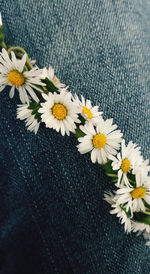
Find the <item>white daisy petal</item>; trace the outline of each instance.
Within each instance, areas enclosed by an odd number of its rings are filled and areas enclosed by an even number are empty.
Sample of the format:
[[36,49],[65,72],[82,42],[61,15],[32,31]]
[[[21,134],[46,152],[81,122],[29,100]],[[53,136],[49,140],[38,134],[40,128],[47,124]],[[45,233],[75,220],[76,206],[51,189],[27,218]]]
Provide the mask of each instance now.
[[0,12],[0,26],[2,26],[2,17]]
[[32,110],[28,108],[30,106],[27,104],[21,104],[23,105],[18,105],[17,110],[17,118],[21,120],[25,119],[25,124],[27,128],[29,131],[33,131],[36,134],[39,128],[40,124],[41,123],[37,121],[37,118],[36,120],[33,114],[32,115]]
[[28,91],[30,95],[33,99],[34,100],[37,102],[39,102],[39,100],[37,96],[33,90],[30,86],[26,86],[26,90]]
[[14,95],[15,88],[18,89],[19,93],[20,100],[24,103],[26,102],[29,103],[30,98],[27,94],[28,91],[29,93],[34,100],[38,102],[39,100],[34,91],[35,90],[33,89],[38,90],[41,92],[41,89],[35,85],[41,86],[46,85],[40,81],[44,78],[40,75],[40,71],[37,67],[32,69],[29,71],[24,71],[24,67],[26,62],[26,58],[27,58],[26,54],[23,55],[22,59],[17,59],[14,52],[12,50],[11,53],[11,59],[10,57],[5,49],[2,49],[2,51],[0,55],[0,91],[2,91],[5,87],[7,85],[11,87],[10,93],[10,97],[11,99]]
[[[16,57],[13,51],[11,51],[12,63],[14,63],[15,67],[18,68],[18,65]],[[22,73],[22,70],[21,71]]]
[[[22,72],[26,63],[26,60],[27,56],[28,55],[24,54],[21,61],[19,65],[19,72]],[[32,70],[31,69],[31,71],[32,71]]]
[[15,90],[15,86],[12,86],[9,93],[9,97],[12,98],[13,98]]
[[95,150],[92,150],[91,155],[91,160],[94,164],[96,161],[96,155]]
[[124,225],[125,232],[131,232],[132,226],[132,224],[130,218],[128,218],[127,214],[125,212],[120,206],[121,205],[116,204],[115,199],[115,195],[110,192],[109,193],[105,193],[104,195],[104,199],[110,204],[111,204],[112,209],[113,208],[110,212],[110,214],[116,214],[119,219],[122,225],[123,223]]
[[0,87],[0,92],[7,86],[5,85],[4,85]]
[[26,102],[24,93],[23,92],[22,88],[23,87],[19,86],[18,91],[19,91],[19,95],[20,99],[23,104]]

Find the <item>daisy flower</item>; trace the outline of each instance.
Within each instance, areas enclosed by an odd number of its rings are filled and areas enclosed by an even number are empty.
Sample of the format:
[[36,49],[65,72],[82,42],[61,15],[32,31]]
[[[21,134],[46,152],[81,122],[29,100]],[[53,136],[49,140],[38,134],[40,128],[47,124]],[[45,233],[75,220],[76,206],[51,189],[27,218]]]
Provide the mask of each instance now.
[[148,240],[146,243],[147,246],[150,246],[150,225],[145,224],[143,223],[132,221],[132,228],[133,232],[137,232],[137,236],[140,236],[142,234],[145,239]]
[[73,100],[78,105],[78,109],[79,113],[83,116],[85,120],[90,121],[91,121],[93,125],[97,123],[99,119],[99,118],[103,112],[99,112],[98,109],[100,107],[96,106],[92,107],[91,101],[89,100],[84,100],[86,99],[82,96],[81,95],[81,99],[80,101],[78,97],[75,93],[75,97],[74,95]]
[[143,223],[132,221],[132,231],[135,232],[146,232],[150,234],[150,225],[147,225]]
[[119,219],[122,225],[123,223],[124,225],[125,232],[131,232],[131,228],[132,228],[130,217],[129,219],[126,213],[120,206],[116,204],[115,197],[115,195],[109,191],[104,194],[104,200],[106,200],[110,205],[111,203],[111,207],[113,208],[110,212],[110,214],[116,214]]
[[119,205],[123,205],[126,209],[127,213],[130,209],[131,212],[132,217],[133,216],[133,212],[146,211],[145,201],[150,207],[150,177],[140,176],[136,176],[136,179],[135,186],[123,186],[116,191],[116,203]]
[[90,151],[91,151],[91,160],[93,163],[97,162],[100,164],[105,164],[110,155],[114,155],[117,154],[117,151],[120,147],[120,145],[122,134],[119,130],[115,130],[117,127],[117,125],[112,125],[113,119],[109,119],[105,121],[101,118],[99,118],[99,122],[98,122],[96,127],[93,126],[92,123],[88,122],[83,126],[80,126],[80,128],[85,134],[85,136],[78,139],[80,143],[77,147],[78,147],[78,151],[82,154],[86,153]]
[[118,153],[116,157],[112,156],[110,156],[110,158],[112,161],[112,166],[113,170],[118,170],[118,179],[117,186],[118,184],[118,187],[122,180],[124,181],[126,185],[130,185],[128,179],[127,174],[134,166],[137,161],[141,162],[141,158],[142,160],[140,153],[141,155],[140,148],[135,146],[137,145],[135,144],[133,144],[132,141],[129,142],[127,146],[125,146],[125,141],[123,138],[121,145],[121,153]]
[[24,120],[25,118],[25,124],[27,128],[29,131],[33,131],[36,134],[39,128],[40,124],[40,119],[35,118],[35,114],[32,114],[33,110],[31,109],[29,109],[29,104],[21,104],[23,105],[18,105],[17,112],[17,118],[21,120]]
[[0,52],[0,91],[2,91],[8,84],[11,88],[9,94],[10,98],[13,98],[15,90],[15,88],[18,89],[20,99],[22,103],[26,103],[25,102],[29,103],[29,96],[27,95],[27,91],[31,97],[37,102],[39,102],[39,100],[34,90],[40,91],[41,93],[41,89],[36,85],[44,86],[45,84],[41,82],[42,77],[40,76],[41,72],[41,70],[36,68],[34,68],[29,71],[24,71],[24,67],[26,63],[26,55],[25,53],[21,60],[16,58],[16,57],[13,51],[11,53],[11,59],[6,51],[3,47],[1,54]]
[[148,174],[150,170],[149,159],[148,159],[144,161],[143,157],[141,161],[137,161],[133,168],[133,174],[137,174],[136,175],[138,174],[140,176],[148,176]]
[[64,90],[59,94],[54,93],[54,94],[50,93],[47,95],[43,93],[42,95],[46,102],[42,103],[41,104],[42,107],[38,111],[42,114],[41,116],[42,120],[46,125],[46,127],[55,129],[57,132],[61,131],[61,133],[64,137],[65,133],[70,136],[70,132],[74,132],[76,128],[76,124],[74,123],[80,123],[80,120],[78,119],[77,110],[76,104],[71,101],[71,96],[72,96],[70,92],[66,93]]
[[131,222],[131,221],[129,217],[127,217],[127,215],[123,209],[118,205],[117,204],[113,204],[112,207],[113,208],[110,212],[110,214],[116,214],[116,215],[119,219],[122,225],[123,223],[124,225],[124,229],[126,233],[131,232],[131,227],[132,229]]
[[111,204],[110,205],[114,204],[114,196],[115,196],[110,190],[104,193],[104,200],[108,202],[107,203]]
[[54,70],[50,65],[48,69],[44,68],[42,73],[44,78],[47,78],[60,90],[65,87],[65,84],[61,83],[60,80],[56,77],[54,73]]

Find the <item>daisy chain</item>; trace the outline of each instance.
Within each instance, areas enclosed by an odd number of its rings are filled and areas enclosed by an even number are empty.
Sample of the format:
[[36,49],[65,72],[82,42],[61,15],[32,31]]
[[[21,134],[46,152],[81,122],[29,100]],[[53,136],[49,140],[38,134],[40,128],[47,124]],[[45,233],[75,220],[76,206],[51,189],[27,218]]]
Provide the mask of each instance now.
[[[9,47],[5,44],[4,37],[4,30],[2,24],[2,19],[0,13],[0,45],[2,48],[0,55],[0,93],[7,85],[11,88],[9,94],[10,98],[14,98],[15,88],[19,93],[19,97],[22,104],[17,106],[17,118],[21,120],[25,120],[25,124],[28,130],[37,133],[41,122],[45,123],[45,127],[54,129],[59,132],[64,136],[65,134],[70,135],[70,131],[78,138],[79,144],[77,145],[78,151],[82,154],[90,152],[92,163],[97,163],[102,164],[105,171],[114,187],[113,193],[110,191],[104,194],[104,200],[108,202],[111,206],[110,214],[115,214],[123,225],[126,232],[138,232],[138,236],[141,234],[149,241],[145,244],[150,245],[150,179],[149,175],[150,169],[149,160],[144,160],[139,147],[131,141],[126,146],[124,138],[122,139],[123,134],[117,129],[117,125],[113,123],[113,119],[104,120],[98,106],[93,106],[90,100],[86,100],[83,96],[79,98],[75,93],[74,97],[67,89],[66,85],[62,84],[54,74],[54,70],[50,65],[48,69],[40,69],[35,65],[35,61],[30,59],[24,49],[17,47]],[[121,143],[121,151],[118,153],[119,148]]]

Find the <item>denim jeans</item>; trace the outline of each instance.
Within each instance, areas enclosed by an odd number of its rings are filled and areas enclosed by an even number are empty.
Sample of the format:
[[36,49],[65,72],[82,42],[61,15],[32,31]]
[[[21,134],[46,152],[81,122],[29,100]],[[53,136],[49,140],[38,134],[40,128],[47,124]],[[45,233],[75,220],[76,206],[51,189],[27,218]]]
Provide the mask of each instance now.
[[[91,162],[89,154],[80,155],[76,148],[77,142],[73,135],[63,137],[52,129],[47,129],[42,123],[37,135],[27,131],[23,122],[16,119],[16,106],[20,103],[17,92],[12,100],[8,97],[9,89],[7,88],[0,93],[0,202],[1,206],[0,215],[0,273],[20,274],[79,273],[97,274],[101,273],[128,274],[139,273],[148,274],[150,269],[150,249],[146,247],[144,237],[138,237],[134,234],[126,235],[123,227],[115,216],[109,214],[110,207],[103,199],[104,191],[111,188],[111,183],[100,166]],[[82,94],[85,98],[90,99],[94,105],[99,105],[105,119],[113,117],[127,142],[131,140],[141,146],[144,158],[150,158],[150,136],[149,132],[150,124],[150,0],[131,0],[117,1],[111,0],[42,0],[36,1],[30,0],[22,1],[0,0],[0,4],[6,36],[7,45],[17,45],[25,48],[31,58],[37,60],[37,64],[41,67],[52,65],[59,79],[68,86],[72,93]]]

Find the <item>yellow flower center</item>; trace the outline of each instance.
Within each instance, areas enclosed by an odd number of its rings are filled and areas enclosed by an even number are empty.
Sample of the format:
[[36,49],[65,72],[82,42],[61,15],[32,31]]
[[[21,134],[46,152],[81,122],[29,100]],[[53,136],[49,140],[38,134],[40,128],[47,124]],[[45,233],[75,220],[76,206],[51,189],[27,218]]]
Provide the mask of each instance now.
[[131,195],[133,199],[144,198],[144,197],[146,193],[146,189],[143,187],[138,187],[134,189],[131,193]]
[[53,83],[55,84],[60,81],[59,80],[56,76],[55,76]]
[[92,112],[85,106],[83,106],[82,110],[83,114],[87,116],[86,118],[90,120],[93,118]]
[[65,106],[59,103],[58,103],[54,104],[54,105],[52,109],[52,112],[56,119],[61,120],[63,120],[67,115],[67,110]]
[[104,147],[107,141],[107,140],[106,136],[100,133],[98,134],[96,134],[93,138],[92,140],[94,147],[100,149]]
[[16,71],[11,71],[10,73],[9,71],[8,77],[8,81],[13,85],[17,87],[22,85],[25,81],[25,78],[24,77],[20,72]]
[[121,168],[124,173],[125,173],[129,171],[130,169],[130,164],[131,166],[130,162],[126,157],[123,161],[122,159]]

